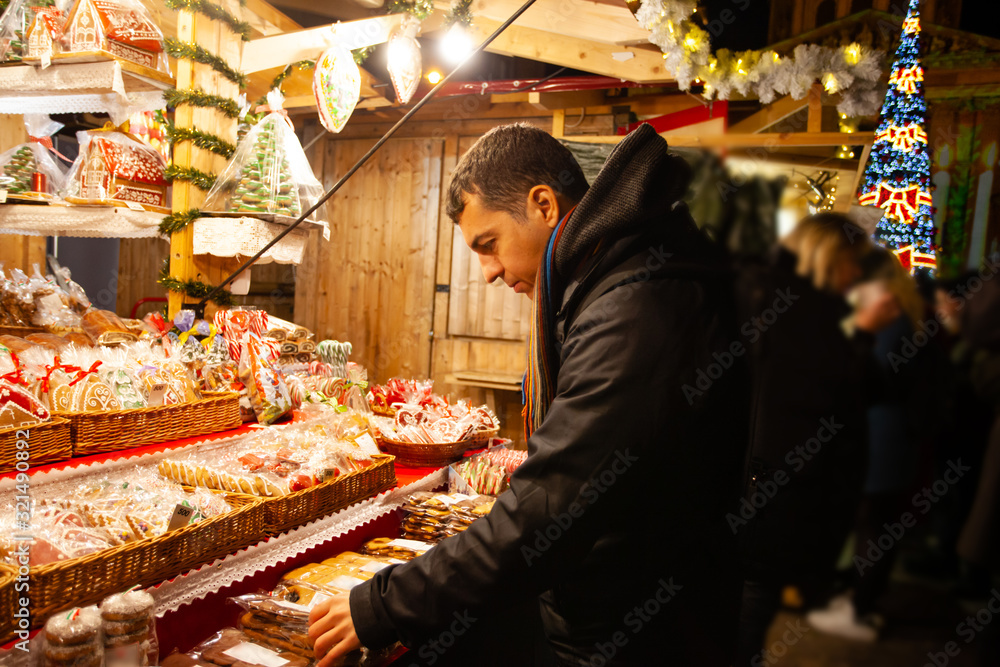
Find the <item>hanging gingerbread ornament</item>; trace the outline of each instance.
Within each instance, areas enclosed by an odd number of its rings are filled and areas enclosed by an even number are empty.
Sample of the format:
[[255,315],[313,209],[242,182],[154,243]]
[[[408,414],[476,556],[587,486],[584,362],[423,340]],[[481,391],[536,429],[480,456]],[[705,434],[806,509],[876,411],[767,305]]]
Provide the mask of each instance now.
[[416,38],[420,25],[420,21],[411,15],[407,14],[397,29],[390,36],[388,42],[388,69],[395,92],[397,101],[401,104],[407,104],[415,93],[420,82],[422,71],[422,62],[420,46]]
[[313,89],[321,122],[326,129],[333,133],[339,133],[346,124],[360,98],[361,75],[350,51],[339,45],[334,45],[325,52],[316,64],[313,82]]

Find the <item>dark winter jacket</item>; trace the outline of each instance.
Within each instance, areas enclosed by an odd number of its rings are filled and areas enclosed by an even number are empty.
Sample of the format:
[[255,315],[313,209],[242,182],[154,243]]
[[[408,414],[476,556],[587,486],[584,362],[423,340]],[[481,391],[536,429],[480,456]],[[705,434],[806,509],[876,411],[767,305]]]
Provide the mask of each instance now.
[[630,665],[728,665],[739,589],[733,561],[734,547],[724,516],[738,495],[746,421],[739,404],[749,394],[737,361],[696,395],[684,391],[733,341],[723,288],[705,276],[708,249],[684,208],[673,206],[683,189],[678,165],[666,156],[666,143],[646,126],[622,142],[573,214],[574,230],[587,229],[600,248],[569,283],[556,316],[560,358],[556,394],[543,423],[528,440],[529,455],[487,517],[411,562],[382,571],[351,593],[351,613],[362,644],[374,648],[399,639],[423,657],[456,619],[480,618],[486,610],[504,609],[516,601],[541,596],[542,622],[550,644],[562,663]]
[[878,380],[872,354],[873,337],[859,331],[849,338],[840,325],[851,310],[842,297],[816,290],[809,280],[795,274],[796,257],[782,248],[776,252],[766,279],[762,282],[759,312],[740,327],[743,340],[751,347],[755,394],[751,411],[751,440],[744,498],[728,517],[740,539],[749,579],[795,579],[799,576],[813,576],[831,570],[852,524],[866,475],[867,455],[866,409]]

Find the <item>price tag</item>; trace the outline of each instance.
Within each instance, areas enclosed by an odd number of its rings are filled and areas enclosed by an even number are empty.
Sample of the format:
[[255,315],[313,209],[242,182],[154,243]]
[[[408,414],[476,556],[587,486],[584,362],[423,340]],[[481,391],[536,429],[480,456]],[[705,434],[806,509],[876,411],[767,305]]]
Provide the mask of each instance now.
[[238,660],[253,665],[260,665],[264,667],[281,667],[289,662],[288,660],[283,658],[275,652],[253,643],[244,642],[224,651],[225,654]]
[[181,503],[176,505],[175,509],[168,524],[167,531],[170,531],[188,525],[195,510],[192,508]]
[[51,52],[46,52],[41,55],[41,67],[43,70],[48,68],[51,64]]
[[398,538],[389,542],[387,546],[404,548],[419,552],[425,552],[435,545],[413,540]]
[[126,201],[126,206],[131,210],[135,211],[144,212],[145,210],[144,206],[140,203],[132,201]]
[[7,199],[7,190],[5,189],[0,189],[0,204],[5,203]]
[[360,568],[360,571],[374,574],[391,565],[391,563],[374,561]]
[[164,397],[168,387],[167,383],[157,383],[152,386],[147,401],[147,407],[158,407],[163,405]]
[[308,613],[309,608],[303,605],[298,604],[290,602],[283,600],[273,600],[274,604],[287,609],[300,613]]
[[106,648],[104,657],[106,667],[127,667],[140,664],[139,659],[140,656],[138,643],[124,646]]
[[364,583],[364,580],[354,577],[343,575],[338,575],[326,583],[326,586],[342,591],[348,591],[360,584]]
[[363,451],[370,456],[380,454],[376,443],[370,434],[366,432],[355,438],[355,443],[362,448]]

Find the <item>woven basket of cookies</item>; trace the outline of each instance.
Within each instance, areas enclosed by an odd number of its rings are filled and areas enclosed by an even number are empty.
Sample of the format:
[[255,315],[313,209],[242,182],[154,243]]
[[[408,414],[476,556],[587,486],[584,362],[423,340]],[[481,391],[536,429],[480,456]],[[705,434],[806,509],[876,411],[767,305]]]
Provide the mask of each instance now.
[[443,409],[436,406],[399,405],[394,418],[378,417],[372,419],[379,431],[379,447],[383,451],[396,457],[401,464],[424,467],[445,466],[460,459],[467,450],[485,448],[491,439],[499,433],[499,426],[495,416],[486,406],[470,407],[463,400],[454,405],[445,405]]
[[[128,472],[98,473],[70,480],[33,485],[32,545],[29,554],[31,619],[38,622],[71,606],[93,604],[120,590],[124,582],[137,586],[148,586],[173,577],[259,541],[265,534],[265,518],[259,498],[225,497],[204,489],[188,490],[163,478],[152,468],[136,468]],[[18,529],[12,518],[0,517],[0,561],[8,566],[18,562],[21,544],[15,539]],[[0,615],[0,644],[10,639],[15,628],[9,615]],[[2,496],[0,506],[11,498]]]
[[17,383],[17,371],[7,374],[7,379],[0,379],[0,474],[12,472],[19,468],[23,471],[30,467],[67,460],[72,456],[71,426],[68,420],[55,416],[24,386]]
[[365,420],[356,413],[336,413],[322,419],[261,430],[234,443],[193,452],[182,457],[169,457],[160,462],[159,471],[162,476],[188,486],[200,486],[233,496],[262,498],[268,533],[279,533],[328,515],[380,492],[394,487],[396,483],[394,458],[380,453],[371,438]]

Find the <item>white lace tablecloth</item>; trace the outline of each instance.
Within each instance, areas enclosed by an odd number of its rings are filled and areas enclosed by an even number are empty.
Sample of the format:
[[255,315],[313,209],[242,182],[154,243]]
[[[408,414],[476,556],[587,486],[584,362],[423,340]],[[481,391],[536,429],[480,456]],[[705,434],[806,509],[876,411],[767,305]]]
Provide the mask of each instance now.
[[135,211],[124,207],[104,206],[70,206],[54,205],[6,204],[0,206],[0,233],[52,236],[120,238],[147,238],[159,236],[158,227],[165,214],[145,211]]
[[419,491],[430,491],[447,484],[447,467],[404,487],[391,490],[342,510],[334,514],[255,545],[163,583],[157,587],[148,589],[156,601],[156,614],[160,617],[265,569],[279,564],[325,542],[347,533],[400,507],[410,495]]
[[[220,257],[249,258],[255,254],[285,228],[283,224],[263,221],[252,217],[207,217],[198,219],[193,224],[193,240],[194,254],[199,255],[205,254]],[[287,235],[264,254],[258,262],[262,263],[301,264],[309,237],[309,230],[317,225],[322,226],[325,238],[329,239],[329,228],[325,222],[319,223],[305,222]]]
[[165,108],[162,90],[149,90],[151,85],[123,72],[120,64],[115,61],[85,63],[56,63],[44,70],[32,65],[23,65],[0,68],[0,114],[105,112],[118,117],[141,111],[148,111]]

